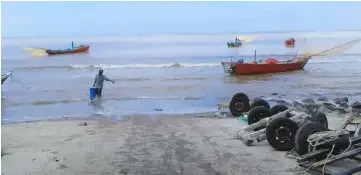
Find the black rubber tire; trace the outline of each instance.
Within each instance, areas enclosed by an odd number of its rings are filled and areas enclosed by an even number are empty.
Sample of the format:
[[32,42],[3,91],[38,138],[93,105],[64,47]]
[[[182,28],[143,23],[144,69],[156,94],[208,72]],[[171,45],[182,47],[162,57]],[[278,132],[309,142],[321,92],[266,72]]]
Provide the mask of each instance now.
[[311,118],[311,122],[315,122],[318,123],[323,124],[326,129],[328,129],[328,120],[325,114],[321,112],[314,112],[313,114],[312,112]]
[[[272,116],[281,112],[285,111],[289,109],[287,106],[283,105],[276,105],[274,106],[270,109],[271,115]],[[287,118],[291,118],[293,116],[289,113],[287,113],[286,116]]]
[[295,151],[299,154],[297,155],[301,156],[308,153],[308,147],[309,145],[307,141],[307,138],[314,133],[323,131],[327,131],[323,124],[313,122],[309,122],[300,127],[297,131],[295,137]]
[[235,93],[237,94],[233,95],[232,99],[241,97],[245,99],[247,99],[248,103],[249,102],[249,98],[246,94],[242,93]]
[[243,113],[248,112],[250,110],[250,106],[249,101],[247,96],[247,98],[243,97],[237,97],[232,99],[229,105],[229,108],[233,116],[237,117],[243,115]]
[[263,98],[259,97],[257,97],[252,100],[255,101]]
[[[264,118],[270,117],[271,116],[270,113],[269,109],[265,108],[267,107],[261,106],[257,106],[253,108],[252,108],[249,113],[248,116],[248,124],[250,125],[259,121]],[[254,129],[254,131],[257,131],[264,128],[265,127],[261,127]]]
[[257,99],[252,102],[250,108],[251,106],[251,109],[257,106],[263,106],[269,109],[270,109],[270,105],[269,104],[266,100],[261,99]]
[[361,102],[357,101],[355,102],[351,105],[352,110],[353,109],[361,109]]
[[[269,124],[266,129],[266,136],[267,140],[272,147],[278,151],[287,151],[293,149],[294,147],[295,142],[294,141],[295,137],[298,127],[297,123],[296,123],[290,119],[285,117],[279,117],[277,118],[272,120]],[[277,135],[278,130],[283,128],[286,129],[287,134],[291,134],[289,138],[285,140],[280,140],[280,139]]]

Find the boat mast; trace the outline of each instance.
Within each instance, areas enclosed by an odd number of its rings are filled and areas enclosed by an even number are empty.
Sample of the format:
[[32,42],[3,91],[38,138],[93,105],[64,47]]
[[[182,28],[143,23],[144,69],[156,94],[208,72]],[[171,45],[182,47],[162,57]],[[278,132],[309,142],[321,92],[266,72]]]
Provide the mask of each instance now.
[[[293,58],[297,57],[299,51],[301,46],[299,47],[298,48]],[[289,58],[285,61],[289,61],[291,58],[292,57],[287,57]],[[304,44],[306,40],[306,38],[304,38],[303,43]]]
[[256,63],[257,62],[256,55],[256,50],[254,50],[254,62]]
[[[299,46],[295,55],[295,58],[297,56],[300,49],[300,48]],[[306,39],[307,38],[304,38],[303,43],[305,43]]]

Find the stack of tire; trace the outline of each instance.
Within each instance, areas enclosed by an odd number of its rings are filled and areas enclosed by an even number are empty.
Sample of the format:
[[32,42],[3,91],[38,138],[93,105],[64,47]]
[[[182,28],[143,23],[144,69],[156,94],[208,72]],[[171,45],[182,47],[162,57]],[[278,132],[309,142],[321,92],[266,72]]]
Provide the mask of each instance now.
[[[305,138],[301,135],[299,133],[301,128],[310,123],[315,124],[316,124],[322,128],[328,128],[328,122],[327,118],[325,114],[321,112],[313,112],[309,120],[303,122],[297,123],[288,117],[281,117],[273,119],[267,126],[266,129],[266,136],[267,140],[272,147],[279,151],[286,151],[291,150],[295,147],[295,143],[297,146],[297,140],[303,139],[306,143],[307,141],[307,137]],[[298,152],[297,149],[299,148],[296,148],[296,152]],[[308,152],[308,148],[307,146],[307,150]]]
[[[262,119],[270,117],[285,110],[290,109],[284,105],[276,105],[271,108],[269,104],[266,100],[259,98],[254,99],[252,103],[249,103],[249,99],[247,95],[243,93],[236,93],[233,97],[229,105],[230,110],[233,116],[240,116],[248,111],[248,124],[250,125],[256,123]],[[290,119],[293,116],[288,112],[285,117],[279,117],[274,119],[267,125],[266,130],[266,136],[267,140],[272,147],[279,151],[285,151],[293,149],[295,146],[295,140],[297,129],[305,123],[300,123],[298,124],[294,121]],[[318,124],[324,128],[328,128],[328,123],[327,118],[325,114],[320,112],[316,112],[311,115],[310,121],[314,123]],[[265,127],[260,127],[253,130],[257,131]]]
[[288,107],[284,105],[276,105],[271,108],[268,102],[265,100],[261,98],[255,98],[251,104],[249,99],[247,95],[243,93],[238,93],[233,96],[231,102],[230,100],[229,108],[233,116],[240,116],[248,112],[248,124],[250,125],[259,121],[264,118],[266,118],[288,109]]

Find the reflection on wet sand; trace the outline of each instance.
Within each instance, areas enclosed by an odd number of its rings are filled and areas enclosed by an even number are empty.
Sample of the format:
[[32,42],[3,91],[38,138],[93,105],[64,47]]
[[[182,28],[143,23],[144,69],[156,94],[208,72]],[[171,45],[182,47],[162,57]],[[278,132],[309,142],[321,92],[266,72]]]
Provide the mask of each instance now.
[[268,81],[281,76],[294,75],[300,75],[307,74],[307,71],[305,70],[299,70],[295,71],[288,72],[274,73],[268,74],[250,75],[228,75],[233,78],[229,79],[227,79],[234,82],[235,83],[242,83],[254,81]]

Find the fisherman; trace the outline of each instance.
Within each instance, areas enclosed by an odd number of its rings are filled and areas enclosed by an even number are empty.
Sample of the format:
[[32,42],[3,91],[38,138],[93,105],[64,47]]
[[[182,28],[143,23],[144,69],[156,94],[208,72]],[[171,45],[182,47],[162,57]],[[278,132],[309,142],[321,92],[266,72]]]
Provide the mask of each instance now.
[[95,77],[93,88],[94,86],[96,89],[96,95],[99,99],[101,97],[103,85],[104,80],[107,81],[109,81],[113,83],[113,84],[116,82],[108,78],[104,75],[103,76],[103,71],[104,70],[100,69],[98,74]]
[[74,47],[74,42],[72,40],[72,50]]

